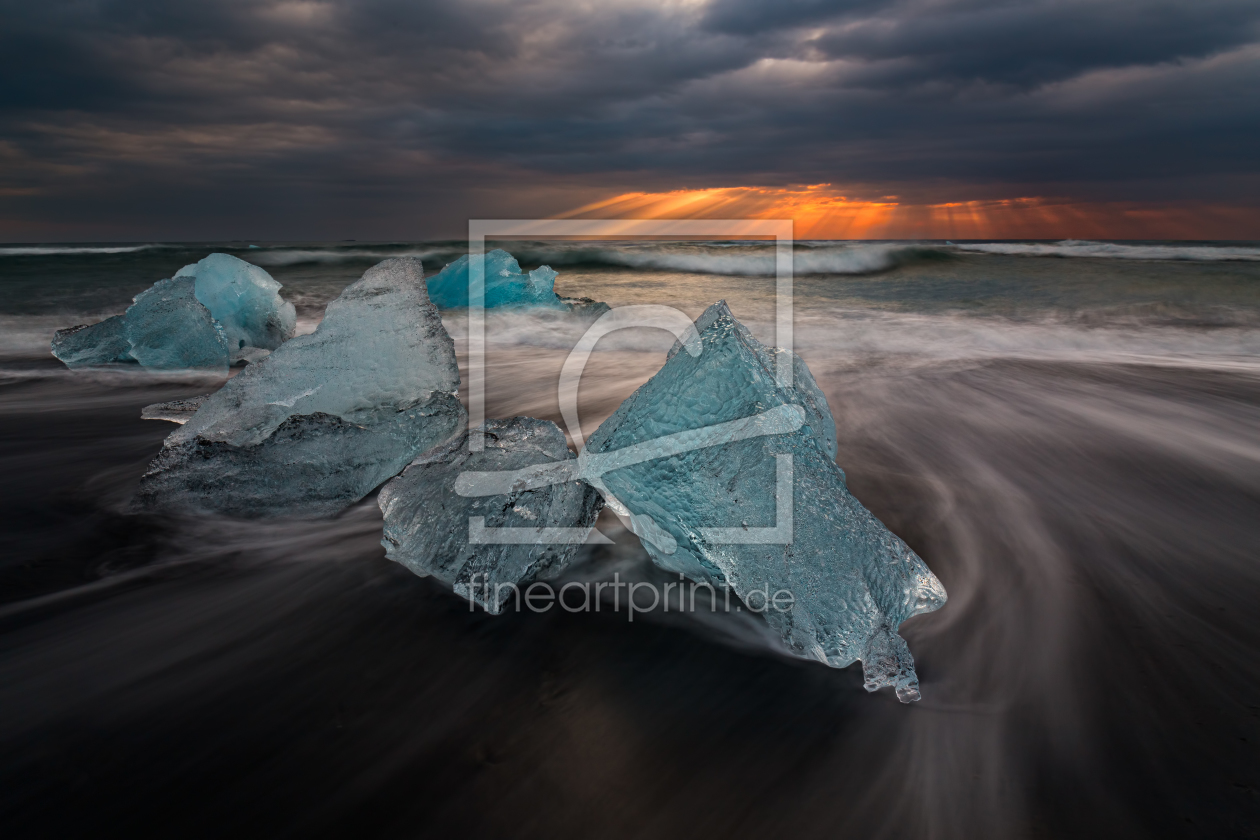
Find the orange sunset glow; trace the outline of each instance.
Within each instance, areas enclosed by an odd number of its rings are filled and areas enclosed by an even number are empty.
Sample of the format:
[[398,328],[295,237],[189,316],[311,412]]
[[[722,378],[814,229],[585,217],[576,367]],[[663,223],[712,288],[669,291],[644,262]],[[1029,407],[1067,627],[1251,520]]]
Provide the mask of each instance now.
[[928,204],[905,203],[891,195],[875,201],[852,199],[829,183],[787,187],[743,187],[624,193],[568,211],[562,218],[793,218],[796,237],[803,239],[1189,239],[1244,238],[1260,224],[1260,208],[1231,205],[1188,204],[1170,205],[1112,202],[1087,202],[1033,196],[996,200],[978,200]]

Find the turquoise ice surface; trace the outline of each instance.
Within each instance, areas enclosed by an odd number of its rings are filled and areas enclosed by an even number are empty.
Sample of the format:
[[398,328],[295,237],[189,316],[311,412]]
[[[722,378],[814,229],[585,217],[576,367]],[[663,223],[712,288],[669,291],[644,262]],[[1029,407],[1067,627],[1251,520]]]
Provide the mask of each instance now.
[[234,354],[246,347],[273,350],[294,335],[296,316],[294,305],[285,301],[279,295],[280,284],[263,269],[228,254],[214,253],[196,263],[183,267],[175,277],[194,277],[196,299],[205,306],[222,328],[229,346]]
[[[944,588],[919,557],[847,491],[844,474],[835,461],[835,426],[830,410],[803,361],[793,355],[792,385],[777,382],[775,360],[785,351],[765,349],[719,301],[695,322],[703,347],[696,358],[676,346],[664,366],[616,410],[590,438],[585,452],[606,453],[762,414],[783,415],[785,405],[802,420],[794,430],[710,445],[637,463],[605,473],[601,479],[613,509],[623,506],[654,562],[665,569],[720,587],[729,586],[750,609],[759,610],[792,653],[840,668],[862,660],[866,689],[890,686],[904,703],[919,699],[918,680],[907,644],[896,632],[905,619],[940,608],[947,600]],[[777,498],[776,487],[787,466],[791,478]],[[765,603],[779,592],[778,607]]]
[[93,325],[80,325],[57,331],[52,342],[52,354],[70,368],[132,363],[136,361],[130,354],[131,345],[127,340],[125,332],[126,323],[122,315],[115,315]]
[[197,369],[214,370],[226,374],[232,357],[224,332],[208,310],[196,299],[193,278],[179,277],[159,281],[136,297],[133,304],[124,314],[124,334],[130,346],[130,355],[142,366],[155,369]]
[[[554,284],[557,272],[545,265],[526,273],[522,271],[516,259],[507,251],[496,249],[484,254],[484,308],[492,308],[514,306],[542,307],[564,309],[567,305],[554,293]],[[439,307],[445,309],[468,307],[469,256],[465,255],[448,265],[440,272],[427,280],[430,299]]]
[[90,326],[79,326],[57,331],[52,343],[52,354],[71,368],[137,362],[144,367],[163,370],[200,369],[225,372],[234,361],[255,361],[293,336],[296,323],[295,308],[277,293],[282,286],[263,269],[226,254],[216,253],[182,269],[174,278],[161,280],[135,297],[127,312]]

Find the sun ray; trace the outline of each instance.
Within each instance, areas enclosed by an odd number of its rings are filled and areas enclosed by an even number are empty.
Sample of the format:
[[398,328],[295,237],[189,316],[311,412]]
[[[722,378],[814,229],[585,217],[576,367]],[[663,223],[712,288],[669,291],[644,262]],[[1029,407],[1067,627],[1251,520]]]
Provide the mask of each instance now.
[[798,239],[937,239],[1200,238],[1223,222],[1260,222],[1260,208],[1210,205],[1180,206],[1109,202],[1084,202],[1052,197],[1033,196],[934,203],[905,202],[890,196],[876,201],[849,198],[851,192],[826,183],[776,187],[754,186],[621,193],[562,213],[559,218],[792,218]]

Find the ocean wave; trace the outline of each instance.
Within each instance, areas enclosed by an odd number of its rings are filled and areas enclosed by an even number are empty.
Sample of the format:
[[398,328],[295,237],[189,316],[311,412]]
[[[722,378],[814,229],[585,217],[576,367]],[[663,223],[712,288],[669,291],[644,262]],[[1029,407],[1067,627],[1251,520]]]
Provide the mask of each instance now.
[[[1260,325],[1245,319],[1229,325],[1210,326],[1170,322],[1161,314],[1122,312],[1109,322],[1103,312],[1091,317],[1084,313],[1058,313],[1033,320],[954,313],[902,313],[863,309],[833,308],[796,313],[795,348],[810,364],[839,365],[898,359],[920,363],[981,361],[1003,359],[1038,361],[1165,364],[1235,367],[1255,367],[1260,356]],[[590,323],[562,313],[521,311],[487,313],[485,334],[489,355],[511,353],[511,348],[533,347],[541,351],[569,351],[578,341]],[[600,341],[596,353],[665,353],[674,342],[673,336],[661,330],[641,328],[613,332]],[[466,315],[454,312],[445,314],[444,323],[462,353],[467,337]],[[774,344],[774,322],[744,317],[743,323],[764,343]]]
[[169,247],[161,244],[144,244],[142,245],[116,246],[59,246],[55,245],[35,246],[20,246],[0,247],[0,256],[46,256],[88,254],[105,254],[128,253],[160,248]]
[[[687,244],[627,243],[600,245],[528,242],[524,243],[487,243],[487,248],[502,247],[527,266],[548,264],[553,267],[583,265],[724,275],[773,276],[776,270],[775,247],[764,242]],[[943,256],[941,250],[903,244],[826,245],[798,243],[793,256],[793,271],[798,274],[875,274],[928,255]],[[242,256],[257,265],[277,267],[304,264],[331,264],[408,256],[423,259],[428,270],[438,270],[468,252],[466,248],[439,247],[419,248],[302,248],[255,249]]]
[[51,342],[56,331],[76,324],[93,324],[103,320],[101,316],[67,316],[60,314],[36,315],[22,315],[0,314],[0,359],[39,359],[51,357]]
[[[860,391],[862,382],[875,378],[977,368],[1004,362],[1102,365],[1260,374],[1260,328],[1202,329],[1160,326],[1094,327],[1049,319],[1036,322],[961,314],[916,314],[834,308],[797,314],[793,349],[806,361],[819,384],[842,383],[846,389]],[[521,311],[487,314],[483,381],[486,417],[520,414],[560,421],[558,399],[579,399],[582,428],[587,435],[660,368],[675,337],[661,330],[633,329],[610,333],[599,342],[586,367],[577,393],[571,380],[561,392],[563,362],[586,328],[574,320]],[[455,312],[443,318],[454,339],[465,384],[469,381],[466,321]],[[762,343],[775,344],[774,322],[742,316],[743,323]],[[859,409],[860,401],[840,401],[847,417]]]
[[1126,244],[1081,240],[1065,240],[1057,243],[971,243],[952,245],[957,250],[992,254],[1061,257],[1079,257],[1138,260],[1236,261],[1260,261],[1260,247],[1238,246],[1161,244]]
[[[1054,243],[1014,242],[965,243],[840,243],[804,240],[793,244],[793,272],[798,275],[865,275],[889,271],[915,262],[945,259],[962,253],[1043,257],[1076,257],[1102,259],[1216,262],[1223,261],[1260,262],[1260,247],[1247,245],[1129,244],[1080,240],[1066,240]],[[487,248],[504,247],[525,266],[548,265],[554,267],[591,266],[734,276],[773,276],[776,272],[776,252],[771,242],[745,241],[689,243],[631,242],[603,243],[562,243],[530,241],[487,243]],[[448,245],[435,247],[320,248],[302,249],[288,247],[251,251],[246,258],[262,266],[284,266],[308,263],[336,263],[384,259],[397,256],[420,257],[428,270],[438,270],[468,252],[466,248]]]
[[[1244,314],[1223,312],[1217,319],[1172,317],[1161,310],[1119,309],[1048,313],[1037,319],[985,316],[963,313],[911,313],[837,307],[796,312],[795,347],[812,365],[816,360],[837,363],[896,357],[943,361],[997,359],[1112,362],[1174,359],[1256,364],[1260,356],[1260,323]],[[532,348],[546,352],[569,352],[593,322],[589,317],[551,310],[490,310],[485,315],[485,340],[491,353],[511,353],[514,348]],[[99,317],[37,316],[0,316],[0,359],[50,359],[49,343],[55,330],[74,323],[95,322]],[[635,328],[616,331],[601,339],[594,351],[663,354],[675,343],[673,335],[659,329]],[[456,310],[443,313],[443,324],[463,354],[468,336],[466,311]],[[763,343],[775,344],[775,324],[762,313],[745,312],[742,321]],[[297,335],[312,333],[322,319],[318,316],[299,318]]]
[[[587,264],[638,269],[741,276],[773,276],[776,272],[776,253],[773,245],[755,243],[710,243],[691,245],[658,245],[574,246],[564,247],[527,245],[507,248],[522,262],[557,266]],[[917,245],[897,244],[814,245],[801,247],[799,243],[793,254],[793,273],[798,274],[835,274],[852,275],[878,273],[918,259],[945,256],[941,250]]]
[[795,349],[812,365],[842,367],[874,361],[911,363],[976,362],[1003,360],[1078,363],[1127,364],[1256,370],[1260,365],[1260,331],[1255,325],[1206,328],[1194,326],[1176,326],[1125,319],[1105,324],[1073,315],[1048,316],[1033,321],[950,313],[926,314],[837,309],[798,316],[795,331]]
[[[425,261],[425,268],[439,268],[463,254],[466,250],[453,250],[448,248],[392,249],[337,248],[323,249],[277,248],[252,250],[240,256],[248,261],[257,265],[279,267],[304,264],[330,264],[385,259],[393,257],[418,257]],[[436,261],[431,266],[428,261]]]

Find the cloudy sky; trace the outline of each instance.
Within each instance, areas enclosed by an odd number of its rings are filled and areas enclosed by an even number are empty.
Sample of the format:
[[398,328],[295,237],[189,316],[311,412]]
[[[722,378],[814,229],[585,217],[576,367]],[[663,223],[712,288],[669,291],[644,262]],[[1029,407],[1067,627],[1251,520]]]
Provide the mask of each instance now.
[[417,238],[460,235],[469,219],[568,215],[793,216],[813,235],[1260,238],[1260,3],[1255,0],[674,0],[521,0],[0,0],[0,240]]

